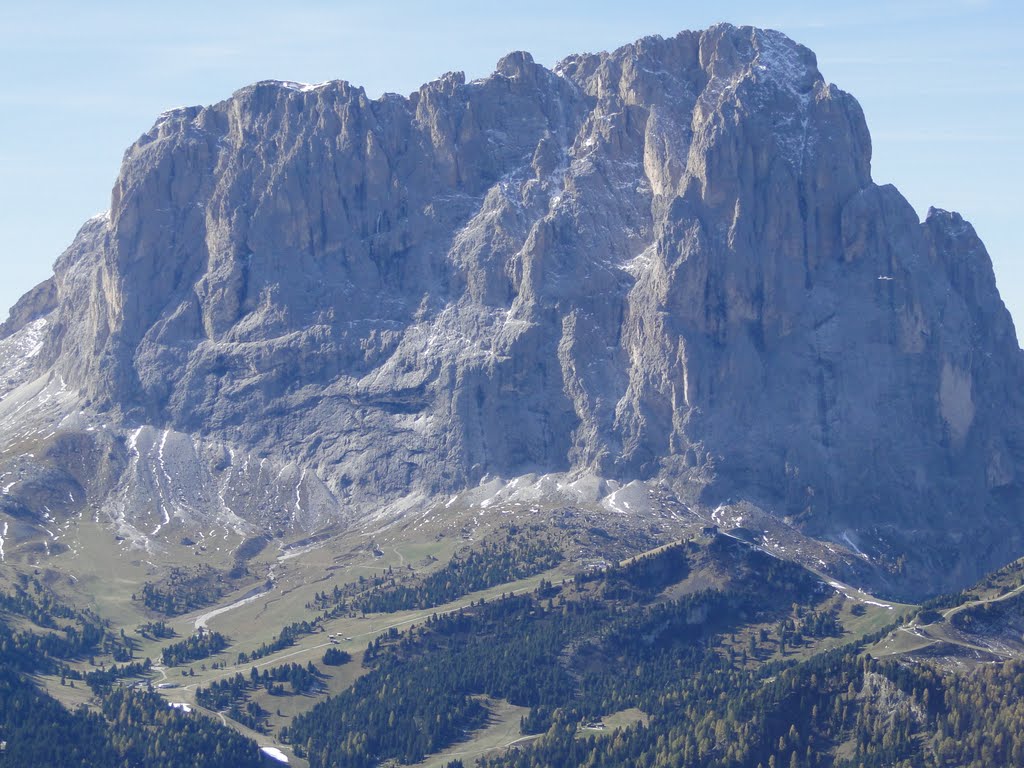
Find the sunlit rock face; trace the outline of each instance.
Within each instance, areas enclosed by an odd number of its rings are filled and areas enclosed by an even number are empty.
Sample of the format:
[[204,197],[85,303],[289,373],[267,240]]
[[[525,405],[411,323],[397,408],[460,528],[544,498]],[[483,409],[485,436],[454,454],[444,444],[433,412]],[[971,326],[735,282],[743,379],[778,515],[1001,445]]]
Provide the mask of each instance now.
[[1022,459],[1021,354],[982,242],[957,214],[932,210],[923,224],[897,189],[871,182],[869,133],[857,101],[821,78],[813,53],[776,32],[724,25],[667,39],[647,38],[612,52],[570,56],[549,71],[523,52],[510,54],[482,81],[449,73],[407,97],[389,94],[375,100],[343,80],[315,86],[263,81],[218,104],[170,111],[127,151],[107,215],[87,222],[47,283],[25,298],[0,333],[24,372],[10,379],[0,418],[13,429],[33,408],[14,410],[41,375],[66,404],[53,414],[101,414],[109,437],[89,437],[88,464],[71,480],[84,492],[89,472],[100,471],[88,504],[117,504],[121,518],[178,484],[193,509],[230,510],[240,524],[314,527],[330,520],[357,518],[400,496],[451,493],[490,477],[559,472],[626,480],[659,476],[706,505],[745,498],[821,538],[851,536],[874,555],[907,560],[902,579],[958,583],[1024,547],[1019,515]]

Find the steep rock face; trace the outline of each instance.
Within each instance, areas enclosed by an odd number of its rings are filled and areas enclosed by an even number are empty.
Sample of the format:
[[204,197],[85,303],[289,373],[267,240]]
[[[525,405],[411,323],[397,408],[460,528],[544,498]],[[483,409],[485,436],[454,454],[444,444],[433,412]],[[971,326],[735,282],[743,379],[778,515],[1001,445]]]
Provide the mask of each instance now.
[[23,296],[19,300],[10,310],[8,320],[0,325],[0,340],[7,338],[30,323],[46,316],[55,308],[57,295],[55,279],[51,277],[38,285]]
[[1018,529],[1023,440],[1021,354],[982,243],[959,215],[933,210],[923,225],[896,189],[870,181],[870,137],[856,100],[822,79],[812,53],[778,33],[724,25],[667,39],[647,38],[609,54],[572,56],[549,71],[521,52],[508,55],[489,78],[469,83],[449,73],[406,98],[388,95],[373,101],[351,84],[258,83],[211,107],[170,111],[126,153],[108,216],[90,220],[57,265],[36,372],[60,378],[87,404],[127,430],[147,424],[279,461],[314,478],[324,506],[357,513],[414,491],[429,496],[476,484],[486,474],[511,477],[528,472],[587,472],[623,480],[661,475],[680,486],[703,488],[705,504],[746,497],[822,537],[850,536],[878,553],[909,554],[922,580],[939,568],[954,582],[981,568],[958,538],[981,525],[977,547],[998,543],[995,560],[1024,545]]

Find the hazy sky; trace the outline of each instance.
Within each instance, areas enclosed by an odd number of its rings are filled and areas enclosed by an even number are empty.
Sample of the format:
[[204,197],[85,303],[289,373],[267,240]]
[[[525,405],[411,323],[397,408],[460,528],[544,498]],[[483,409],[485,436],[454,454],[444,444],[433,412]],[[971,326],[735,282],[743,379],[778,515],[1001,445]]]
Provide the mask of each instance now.
[[372,97],[386,91],[408,93],[448,70],[464,70],[469,78],[486,75],[503,53],[522,48],[548,67],[569,53],[610,49],[648,34],[670,35],[721,21],[778,28],[815,51],[824,77],[858,97],[873,137],[875,181],[895,183],[923,217],[929,205],[958,210],[973,222],[993,258],[1000,291],[1020,325],[1024,323],[1024,268],[1018,212],[1024,175],[1024,6],[1014,0],[904,0],[844,2],[617,1],[415,2],[191,2],[21,2],[6,0],[0,7],[0,250],[0,316],[26,290],[49,275],[53,263],[85,219],[106,209],[123,151],[168,107],[217,102],[245,84],[268,78],[313,82],[341,78],[365,87]]

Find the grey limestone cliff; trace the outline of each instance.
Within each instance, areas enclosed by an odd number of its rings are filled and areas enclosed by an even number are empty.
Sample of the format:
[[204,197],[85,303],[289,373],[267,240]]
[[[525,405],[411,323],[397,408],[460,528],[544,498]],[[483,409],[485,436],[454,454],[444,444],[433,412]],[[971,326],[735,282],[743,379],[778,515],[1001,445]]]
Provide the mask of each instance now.
[[858,102],[820,76],[813,53],[775,32],[723,25],[670,38],[647,38],[609,53],[570,56],[550,70],[515,52],[481,81],[450,73],[409,95],[372,98],[351,84],[257,83],[212,106],[169,111],[126,152],[107,215],[88,222],[55,267],[55,277],[11,315],[4,336],[35,322],[41,342],[31,373],[62,384],[67,411],[98,413],[123,435],[101,462],[113,479],[139,456],[139,434],[162,459],[168,434],[205,458],[195,488],[215,488],[220,473],[243,470],[233,451],[277,462],[300,498],[307,487],[321,500],[316,519],[358,516],[402,495],[451,493],[490,477],[559,472],[626,480],[659,476],[707,505],[744,498],[820,538],[849,537],[897,559],[909,584],[958,583],[1024,548],[1021,501],[1024,438],[1021,353],[983,244],[958,214],[932,210],[923,224],[897,189],[871,182],[871,141]]

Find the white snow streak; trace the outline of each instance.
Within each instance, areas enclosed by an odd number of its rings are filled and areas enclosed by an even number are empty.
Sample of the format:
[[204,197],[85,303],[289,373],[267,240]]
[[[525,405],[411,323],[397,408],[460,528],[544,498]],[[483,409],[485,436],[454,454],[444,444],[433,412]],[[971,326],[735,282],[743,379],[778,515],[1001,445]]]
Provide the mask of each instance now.
[[161,440],[159,444],[157,459],[163,475],[168,485],[168,492],[170,495],[172,480],[166,468],[164,460],[164,451],[169,431],[170,430],[165,429],[162,434]]
[[852,549],[855,553],[865,559],[870,560],[869,556],[859,549],[856,544],[852,541],[848,535],[848,532],[844,531],[841,535],[841,537]]
[[296,485],[295,494],[296,492],[296,514],[302,514],[301,496],[301,487],[307,472],[306,468],[303,468],[300,474],[300,477]]
[[[165,429],[162,434],[158,449],[157,458],[162,473],[167,485],[167,491],[168,499],[173,498],[172,493],[173,486],[171,478],[166,468],[164,460],[164,451],[169,431]],[[170,516],[165,505],[161,502],[160,507],[164,520],[154,528],[150,535],[154,535],[158,534],[162,527],[170,522]]]
[[242,599],[231,604],[211,611],[201,615],[195,620],[194,625],[195,630],[206,628],[207,622],[215,617],[255,601],[263,597],[273,591],[273,587],[269,589]]
[[[617,505],[617,497],[622,489],[620,488],[615,491],[607,497],[606,501],[608,506],[615,512],[623,515],[627,514],[627,510]],[[626,506],[628,509],[628,504]]]
[[275,747],[261,747],[260,750],[269,757],[279,762],[287,764],[289,763],[288,757],[279,749]]
[[829,585],[833,587],[837,592],[841,593],[848,599],[857,601],[869,605],[885,608],[889,610],[893,610],[894,606],[890,604],[863,598],[852,595],[849,590],[852,589],[844,584],[834,581],[829,581]]
[[130,451],[138,458],[139,454],[137,444],[138,439],[143,427],[140,427],[135,430],[129,438],[128,445]]

